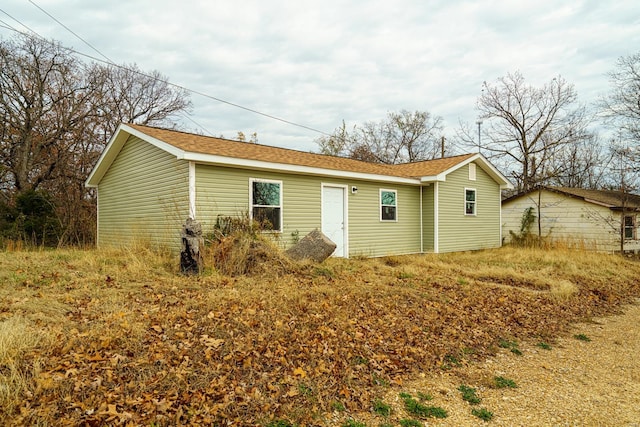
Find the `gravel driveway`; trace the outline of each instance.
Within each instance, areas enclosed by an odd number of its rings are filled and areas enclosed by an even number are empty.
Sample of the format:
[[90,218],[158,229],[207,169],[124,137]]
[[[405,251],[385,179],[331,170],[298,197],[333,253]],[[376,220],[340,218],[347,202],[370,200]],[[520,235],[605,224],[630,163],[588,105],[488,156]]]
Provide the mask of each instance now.
[[[445,419],[429,419],[424,425],[433,426],[640,426],[640,300],[637,304],[623,307],[623,314],[597,319],[589,323],[575,325],[570,332],[553,343],[551,350],[545,350],[532,343],[518,345],[523,354],[519,356],[504,348],[494,357],[480,363],[435,375],[427,375],[423,378],[403,385],[403,389],[410,393],[425,392],[434,396],[430,404],[445,408],[450,415]],[[463,384],[476,388],[482,402],[474,407],[462,400],[458,387]],[[498,389],[493,386],[496,375],[515,381],[517,388]],[[471,414],[472,408],[485,408],[493,413],[493,419],[486,423]],[[399,410],[402,406],[396,390],[385,399]],[[580,333],[591,340],[585,342],[574,337]]]

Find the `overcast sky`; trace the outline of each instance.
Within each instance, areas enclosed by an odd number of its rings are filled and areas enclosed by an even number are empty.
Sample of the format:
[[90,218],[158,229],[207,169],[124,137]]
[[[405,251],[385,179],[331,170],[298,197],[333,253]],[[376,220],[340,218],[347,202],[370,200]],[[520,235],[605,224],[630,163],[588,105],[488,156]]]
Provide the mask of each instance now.
[[[89,0],[3,0],[0,6],[0,26],[5,23],[24,31],[18,21],[47,39],[55,39],[86,54],[100,56],[32,3],[41,7],[116,63],[136,63],[144,71],[158,70],[174,84],[330,134],[344,119],[348,125],[384,119],[388,111],[427,111],[444,119],[445,135],[454,136],[460,120],[475,125],[477,113],[474,107],[483,81],[492,82],[510,72],[520,71],[528,83],[539,87],[559,74],[576,87],[580,101],[589,105],[610,88],[606,73],[614,68],[617,58],[640,52],[640,1],[636,0],[548,0],[526,1],[387,0],[315,1],[270,0],[200,1],[133,0],[108,2]],[[306,150],[318,150],[314,141],[320,134],[194,94],[192,119],[203,127],[200,132],[234,138],[237,132],[258,133],[259,143]],[[11,37],[12,31],[0,27],[0,36]],[[184,128],[195,129],[198,125],[184,119]]]

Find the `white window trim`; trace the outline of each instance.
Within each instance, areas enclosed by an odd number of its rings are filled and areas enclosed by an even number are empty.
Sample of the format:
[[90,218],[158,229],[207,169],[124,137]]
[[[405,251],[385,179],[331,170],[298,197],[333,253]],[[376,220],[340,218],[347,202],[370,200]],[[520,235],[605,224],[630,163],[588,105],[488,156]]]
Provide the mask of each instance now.
[[[393,189],[379,188],[379,203],[378,207],[379,217],[380,222],[398,222],[398,194],[397,190]],[[393,192],[395,195],[395,218],[392,220],[382,218],[382,210],[383,206],[382,201],[382,191],[387,192]],[[392,206],[390,205],[384,205],[387,206]]]
[[[278,233],[283,233],[283,220],[284,216],[283,201],[283,182],[280,180],[276,180],[257,178],[249,178],[249,216],[252,221],[253,219],[253,210],[254,206],[253,199],[253,183],[256,182],[270,183],[279,184],[280,188],[279,197],[279,206],[277,206],[280,210],[280,222],[278,230],[268,230],[269,232]],[[265,205],[255,205],[260,207]]]
[[[630,214],[623,214],[623,236],[624,240],[629,241],[638,240],[637,237],[637,219],[636,215]],[[632,225],[629,227],[626,226],[626,217],[631,217],[632,219]],[[626,235],[626,230],[631,228],[632,232],[632,237],[630,238],[629,239]]]
[[[477,190],[474,188],[465,188],[464,191],[463,197],[464,201],[463,210],[465,216],[477,216],[477,207],[478,197]],[[474,213],[471,214],[467,213],[466,208],[467,201],[466,198],[467,191],[473,191],[475,195],[474,208]]]

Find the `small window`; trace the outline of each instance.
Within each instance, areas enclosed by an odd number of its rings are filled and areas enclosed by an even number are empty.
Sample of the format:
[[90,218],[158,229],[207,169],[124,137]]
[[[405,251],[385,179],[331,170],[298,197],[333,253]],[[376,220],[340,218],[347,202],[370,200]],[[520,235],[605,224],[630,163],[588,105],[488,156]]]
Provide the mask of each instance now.
[[394,190],[387,190],[381,189],[380,192],[380,221],[397,221],[397,192]]
[[476,190],[474,189],[465,189],[465,215],[476,215]]
[[474,163],[470,163],[469,166],[469,180],[474,181],[476,180],[476,164]]
[[251,218],[260,223],[266,229],[274,231],[282,231],[282,182],[257,179],[250,179],[250,208]]
[[628,240],[635,240],[636,238],[636,218],[635,216],[631,216],[630,215],[624,217],[624,238]]

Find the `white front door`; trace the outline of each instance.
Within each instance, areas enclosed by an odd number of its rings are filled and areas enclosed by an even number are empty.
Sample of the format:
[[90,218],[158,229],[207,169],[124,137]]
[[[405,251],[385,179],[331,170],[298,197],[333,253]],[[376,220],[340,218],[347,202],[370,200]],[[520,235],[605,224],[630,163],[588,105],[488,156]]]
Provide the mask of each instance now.
[[345,250],[346,246],[347,225],[346,218],[345,199],[346,191],[346,187],[328,186],[322,186],[322,233],[337,245],[336,249],[332,256],[341,257],[346,256]]

